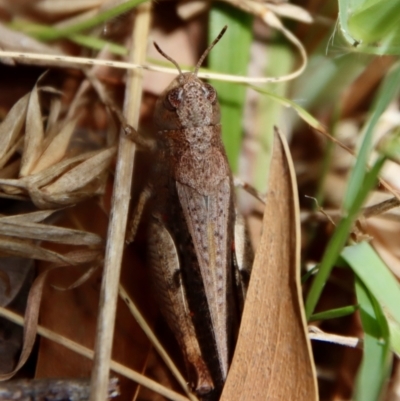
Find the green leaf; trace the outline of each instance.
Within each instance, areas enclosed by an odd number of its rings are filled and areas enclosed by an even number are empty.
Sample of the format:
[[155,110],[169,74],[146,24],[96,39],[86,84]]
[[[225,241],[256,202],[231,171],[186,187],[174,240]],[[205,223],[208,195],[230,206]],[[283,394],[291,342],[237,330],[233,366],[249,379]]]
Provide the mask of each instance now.
[[[210,12],[209,31],[209,42],[212,42],[224,26],[228,24],[228,29],[218,45],[209,55],[209,68],[218,72],[240,75],[247,75],[247,71],[250,54],[250,47],[252,39],[252,23],[253,19],[250,15],[239,10],[227,4],[218,2],[214,3]],[[217,91],[221,108],[221,113],[222,135],[230,165],[235,174],[238,170],[238,160],[241,146],[242,132],[243,111],[245,99],[246,87],[239,85],[233,85],[227,82],[211,81]]]
[[339,0],[339,19],[342,32],[347,42],[353,46],[357,51],[362,52],[381,55],[388,54],[396,55],[400,54],[400,2],[396,0]]
[[309,320],[310,321],[324,320],[343,317],[354,313],[359,307],[358,305],[349,305],[349,306],[338,308],[333,309],[326,311],[317,313],[312,315]]
[[395,320],[400,324],[400,286],[396,278],[377,254],[368,242],[361,242],[361,243],[351,246],[345,248],[341,254],[342,257],[348,264],[373,295]]
[[367,163],[371,149],[373,131],[380,117],[388,106],[392,99],[396,97],[399,91],[400,73],[400,63],[398,63],[391,70],[381,85],[372,107],[371,114],[365,125],[363,139],[360,149],[357,155],[356,162],[351,174],[343,203],[343,207],[345,215],[339,223],[327,247],[320,264],[320,268],[312,284],[305,303],[306,313],[307,319],[311,316],[317,303],[324,286],[338,257],[346,242],[352,226],[370,190],[372,190],[376,182],[379,172],[385,161],[385,156],[379,158],[371,170],[367,171]]
[[[57,29],[52,27],[36,25],[36,29],[32,23],[26,30],[23,29],[23,25],[19,26],[21,31],[27,31],[40,40],[47,41],[64,38],[68,38],[70,36],[92,28],[120,15],[149,0],[128,0],[110,9],[99,13],[93,17],[64,28]],[[15,29],[19,25],[13,24],[10,26]]]
[[368,194],[376,184],[378,175],[386,159],[382,156],[374,165],[372,169],[367,172],[360,190],[350,207],[347,214],[339,223],[328,245],[324,254],[317,273],[309,291],[305,304],[306,317],[309,319],[313,312],[332,269],[338,258],[340,253],[345,245],[352,226]]
[[[364,332],[363,353],[363,357],[357,377],[354,398],[357,401],[374,401],[378,400],[385,382],[389,377],[391,365],[390,340],[390,334],[388,324],[381,308],[376,299],[360,280],[356,280],[356,293],[360,308],[360,316]],[[364,253],[363,249],[357,248],[357,253]]]
[[325,129],[323,125],[305,109],[295,102],[282,96],[276,94],[263,88],[252,85],[247,85],[252,89],[258,92],[266,95],[283,106],[287,107],[291,107],[298,115],[301,119],[315,129],[320,131],[324,131]]
[[363,182],[363,178],[366,173],[366,167],[371,150],[372,144],[372,136],[376,125],[381,115],[386,109],[391,101],[398,95],[400,78],[400,63],[398,63],[390,71],[383,82],[380,87],[373,106],[372,107],[372,111],[364,127],[361,147],[357,155],[356,162],[348,181],[348,185],[343,205],[344,210],[348,211],[355,198],[361,189]]

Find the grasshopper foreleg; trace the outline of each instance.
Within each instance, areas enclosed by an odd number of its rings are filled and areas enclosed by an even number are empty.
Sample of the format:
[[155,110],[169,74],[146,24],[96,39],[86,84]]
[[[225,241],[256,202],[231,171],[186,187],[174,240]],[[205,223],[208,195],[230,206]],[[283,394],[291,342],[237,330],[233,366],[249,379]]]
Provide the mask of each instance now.
[[126,231],[126,244],[133,242],[146,205],[148,201],[153,195],[153,190],[152,186],[148,185],[144,189],[141,193],[138,202],[130,220]]

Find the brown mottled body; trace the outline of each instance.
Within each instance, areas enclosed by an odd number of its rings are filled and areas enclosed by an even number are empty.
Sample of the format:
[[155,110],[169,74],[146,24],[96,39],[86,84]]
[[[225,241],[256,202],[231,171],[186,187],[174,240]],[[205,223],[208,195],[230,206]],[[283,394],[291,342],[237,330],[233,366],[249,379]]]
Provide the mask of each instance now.
[[[161,311],[172,330],[183,352],[192,389],[204,400],[217,400],[226,379],[232,351],[233,327],[239,320],[235,314],[242,305],[246,288],[241,279],[244,274],[240,270],[245,252],[234,253],[234,243],[243,237],[235,227],[234,189],[232,177],[221,138],[220,111],[215,88],[197,78],[197,71],[207,53],[223,34],[224,30],[203,55],[193,73],[182,73],[178,65],[156,46],[159,51],[176,65],[180,73],[160,97],[156,104],[155,121],[158,127],[156,152],[157,156],[150,184],[141,199],[133,224],[132,237],[137,226],[145,201],[150,198],[151,216],[149,235],[149,262]],[[238,308],[234,304],[233,290],[239,291]],[[236,244],[237,249],[242,249],[242,245]]]
[[[220,387],[226,378],[231,350],[232,289],[232,248],[234,224],[234,212],[232,179],[221,137],[219,107],[215,90],[209,85],[203,82],[193,73],[186,73],[178,76],[167,89],[157,102],[155,116],[157,125],[164,129],[158,132],[159,155],[154,176],[156,188],[153,204],[153,216],[161,221],[176,247],[177,261],[176,272],[181,278],[188,305],[187,319],[193,322],[203,359],[205,360],[214,382],[210,387]],[[173,313],[164,313],[168,321],[177,320]],[[177,338],[183,335],[178,329],[173,329]],[[175,326],[174,322],[169,322],[171,327]],[[193,368],[199,374],[197,365]],[[152,266],[156,263],[152,257]]]

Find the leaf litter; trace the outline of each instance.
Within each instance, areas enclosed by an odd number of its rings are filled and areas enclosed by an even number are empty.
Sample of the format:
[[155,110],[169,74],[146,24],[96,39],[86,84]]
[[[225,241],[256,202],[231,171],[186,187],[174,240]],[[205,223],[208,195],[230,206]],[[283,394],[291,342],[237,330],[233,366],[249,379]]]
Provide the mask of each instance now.
[[[98,235],[84,232],[75,228],[65,229],[55,226],[53,222],[47,224],[42,221],[51,217],[55,210],[69,207],[95,196],[101,197],[107,185],[106,177],[116,153],[112,140],[105,146],[83,153],[70,153],[69,146],[82,120],[76,111],[83,106],[79,96],[90,98],[87,93],[90,84],[85,79],[82,84],[87,89],[74,99],[76,105],[67,112],[60,96],[52,96],[50,112],[41,104],[45,86],[36,85],[31,93],[20,99],[0,126],[0,197],[33,202],[41,211],[16,214],[12,212],[0,218],[4,225],[3,248],[16,255],[34,255],[55,264],[89,265],[89,276],[101,257],[101,242],[105,232]],[[303,194],[310,195],[310,184],[315,185],[319,171],[314,159],[299,155],[304,149],[318,153],[322,148],[321,141],[312,139],[304,128],[296,128],[297,132],[301,131],[303,144],[297,143],[295,135],[291,145],[297,171],[300,175],[299,183],[302,212],[306,211],[303,223],[305,230],[302,241],[307,250],[304,254],[306,264],[319,258],[320,245],[306,234],[312,225],[318,226],[318,240],[325,239],[334,228],[324,216],[315,219],[316,215],[323,215],[304,203]],[[395,224],[387,224],[384,219],[391,218],[397,213],[393,210],[373,219],[369,218],[366,224],[361,217],[361,231],[372,235],[375,247],[390,266],[398,267],[398,248],[395,240],[398,229]],[[353,157],[343,154],[334,156],[332,165],[327,174],[323,191],[325,199],[321,204],[325,214],[331,212],[340,218],[341,188],[345,188],[347,172],[353,162]],[[353,127],[350,140],[343,144],[342,135],[350,132],[339,127],[335,133],[344,147],[353,149],[359,133],[360,120],[364,119],[364,110],[360,103],[362,99],[353,99],[346,105],[352,108],[352,114],[346,117]],[[62,16],[81,11],[68,9],[59,2],[42,1],[32,6],[39,13],[58,13]],[[79,256],[46,247],[52,238],[54,243],[62,242],[69,247],[79,245],[90,248]],[[315,115],[322,126],[331,126],[326,105],[322,103],[315,108]],[[330,287],[340,282],[339,290],[343,297],[349,296],[348,283],[336,274],[329,282]],[[39,127],[38,132],[30,131],[28,135],[31,144],[28,150],[24,147],[28,110],[31,127]],[[330,377],[329,383],[338,383],[333,377],[340,377],[346,370],[343,365],[334,369],[341,374],[320,376],[320,382],[324,383],[326,377]],[[66,44],[59,42],[46,47],[63,54],[69,54]],[[368,205],[381,202],[382,188],[377,188],[373,193]],[[398,173],[391,171],[384,175],[396,189]],[[66,289],[82,283],[86,279],[85,273],[71,285],[57,286]],[[353,320],[349,325],[359,337],[362,333]],[[331,392],[340,398],[344,398],[342,389],[336,388]],[[364,99],[374,89],[364,85]],[[6,49],[18,49],[17,42],[21,39],[14,38],[14,44]],[[82,244],[74,244],[73,237],[82,238]],[[327,324],[326,331],[334,331],[337,327]],[[7,278],[0,278],[0,285],[7,282]],[[93,6],[93,2],[88,2],[84,8]],[[14,236],[7,235],[7,226]],[[157,87],[157,80],[153,79],[152,85]],[[54,229],[46,234],[46,227]],[[192,49],[182,49],[187,54]],[[95,165],[99,169],[93,175]],[[360,92],[348,90],[350,94]],[[38,103],[31,103],[35,97]],[[327,305],[322,301],[321,308]],[[309,82],[311,88],[315,82]],[[363,79],[363,83],[371,81]]]

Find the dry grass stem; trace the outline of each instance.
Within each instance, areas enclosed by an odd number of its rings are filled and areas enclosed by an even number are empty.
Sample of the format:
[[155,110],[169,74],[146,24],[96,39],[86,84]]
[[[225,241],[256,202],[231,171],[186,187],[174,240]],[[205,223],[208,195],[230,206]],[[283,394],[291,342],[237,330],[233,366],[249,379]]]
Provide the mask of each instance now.
[[309,338],[312,340],[327,342],[350,347],[354,348],[356,347],[361,348],[362,344],[362,340],[356,337],[343,336],[334,334],[326,333],[321,330],[315,326],[309,326]]
[[193,393],[191,392],[187,382],[183,377],[174,363],[156,336],[153,331],[147,323],[145,319],[122,285],[119,285],[119,295],[124,301],[128,307],[133,316],[147,336],[157,352],[163,360],[185,392],[191,401],[196,401],[197,399]]
[[[108,379],[111,355],[111,349],[114,329],[120,272],[123,252],[125,243],[125,234],[129,205],[135,147],[133,143],[123,136],[125,132],[121,131],[116,170],[110,220],[108,233],[100,300],[95,347],[95,358],[92,372],[90,401],[101,401],[105,400],[107,392],[106,384]],[[140,64],[145,61],[147,50],[147,39],[151,17],[150,13],[151,5],[147,3],[138,7],[132,37],[132,51],[130,57],[132,62]],[[132,71],[129,75],[126,89],[124,110],[128,123],[136,129],[138,125],[140,105],[142,93],[142,74]]]
[[[116,373],[118,373],[164,396],[173,401],[189,401],[189,399],[173,391],[166,388],[158,383],[127,367],[115,361],[111,361],[110,365],[112,370]],[[44,337],[49,339],[89,359],[93,360],[94,356],[94,351],[73,341],[42,326],[38,325],[37,329],[37,333]],[[25,326],[24,318],[21,316],[0,306],[0,316],[4,317],[13,322],[21,326]]]

